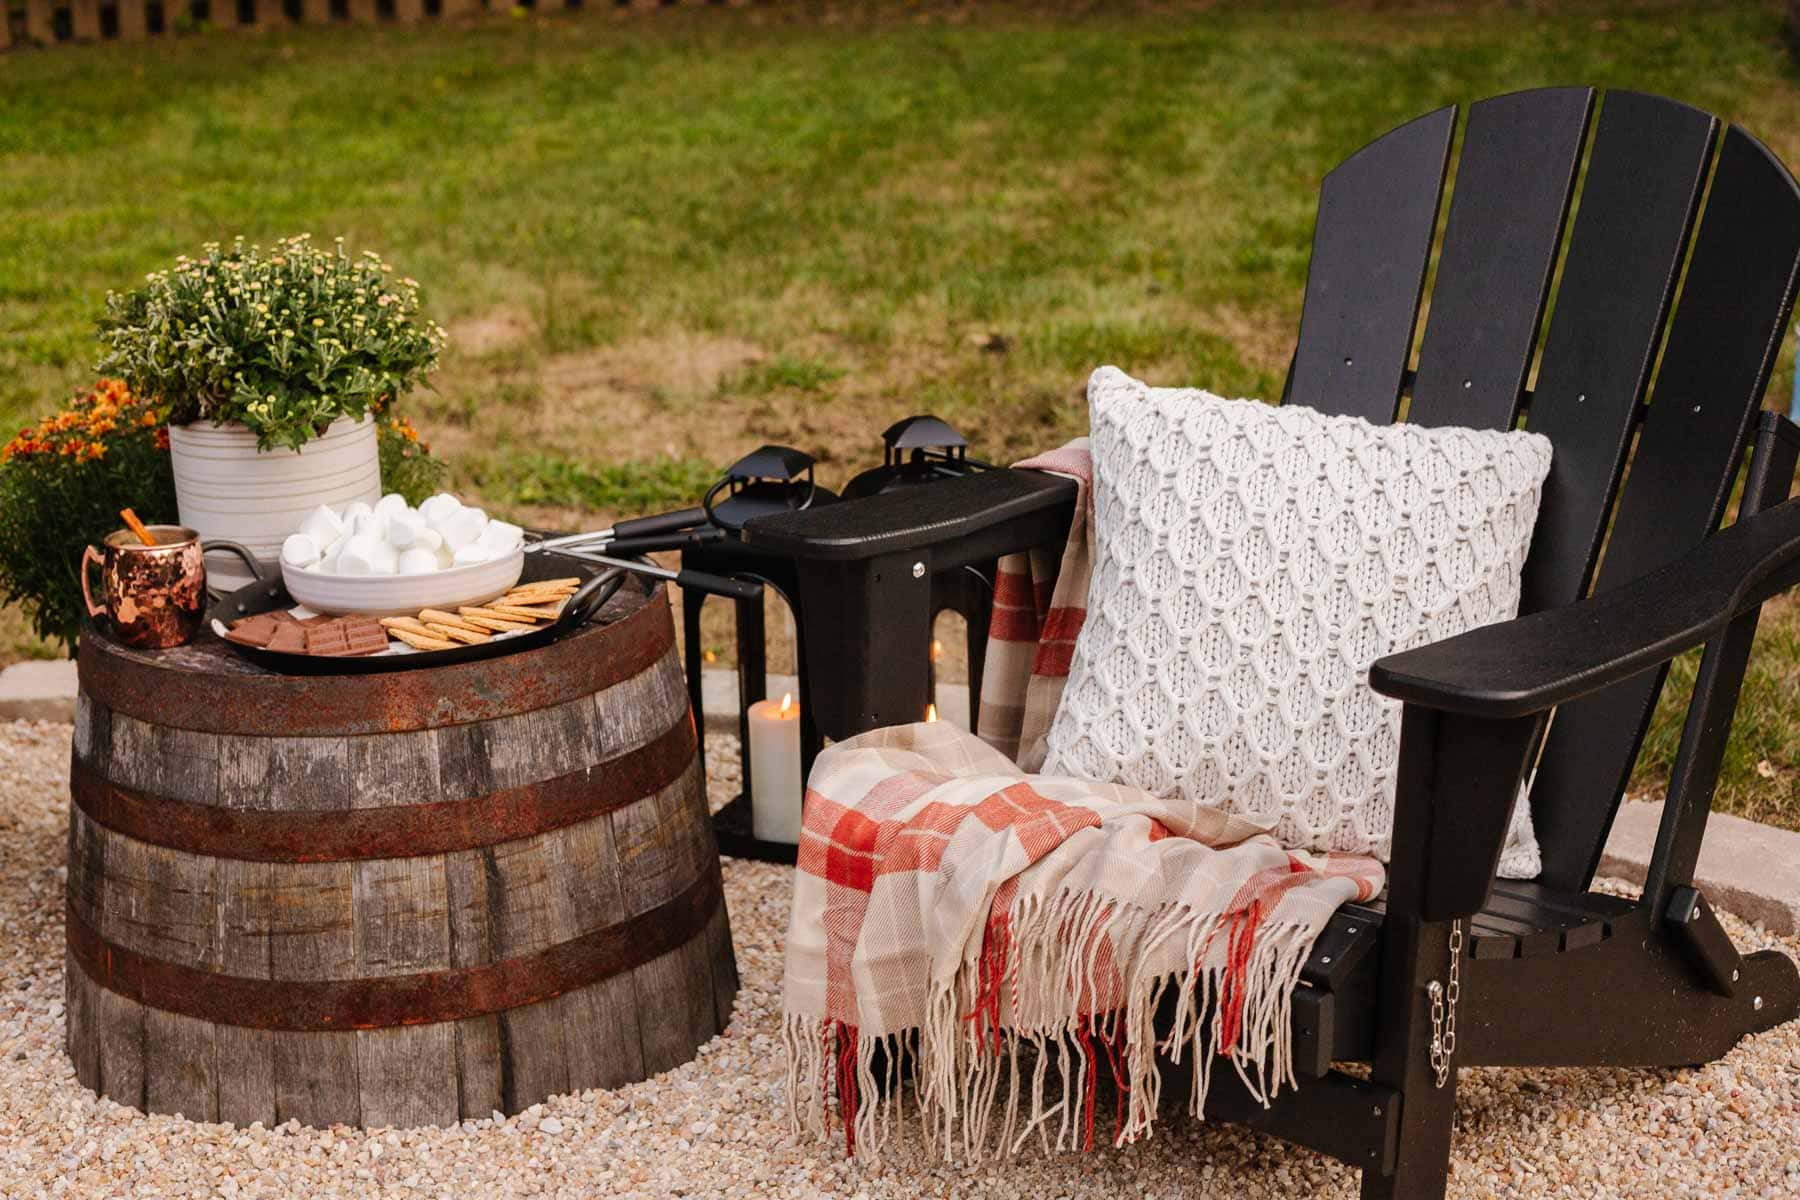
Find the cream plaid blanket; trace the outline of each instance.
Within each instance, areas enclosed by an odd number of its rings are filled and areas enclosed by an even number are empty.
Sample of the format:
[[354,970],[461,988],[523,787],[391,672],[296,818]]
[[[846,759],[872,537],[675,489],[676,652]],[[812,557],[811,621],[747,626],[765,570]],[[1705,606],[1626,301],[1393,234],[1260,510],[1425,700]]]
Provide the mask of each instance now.
[[1020,462],[1015,466],[1063,475],[1077,482],[1078,498],[1065,546],[1058,561],[1048,547],[1004,556],[997,565],[994,597],[975,732],[1028,771],[1042,767],[1047,754],[1047,736],[1069,674],[1076,638],[1085,620],[1091,572],[1091,461],[1088,438],[1080,437],[1058,449]]
[[[912,1081],[924,1134],[945,1157],[979,1158],[1026,1145],[1092,1147],[1100,1078],[1110,1078],[1118,1101],[1109,1141],[1124,1144],[1151,1129],[1161,1091],[1156,1054],[1194,1060],[1188,1110],[1201,1113],[1215,1056],[1224,1057],[1259,1097],[1294,1082],[1290,1061],[1290,997],[1313,940],[1339,904],[1378,893],[1384,874],[1375,860],[1286,851],[1258,826],[1218,810],[1121,786],[1029,775],[998,750],[943,722],[881,729],[832,746],[819,757],[809,782],[785,964],[784,999],[790,1117],[798,1128],[829,1135],[834,1107],[850,1152],[877,1153],[901,1116],[902,1077]],[[1167,1000],[1173,1023],[1159,1029],[1155,1016]]]

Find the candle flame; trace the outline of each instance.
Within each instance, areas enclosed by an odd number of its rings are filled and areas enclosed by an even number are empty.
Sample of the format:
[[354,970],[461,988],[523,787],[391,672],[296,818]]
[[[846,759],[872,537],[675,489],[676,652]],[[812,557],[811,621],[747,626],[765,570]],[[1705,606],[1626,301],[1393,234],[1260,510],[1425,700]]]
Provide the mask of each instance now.
[[793,705],[792,693],[784,693],[779,710],[779,714],[783,717],[786,717]]
[[942,650],[941,641],[934,639],[931,644],[930,653],[930,659],[934,664],[941,658]]
[[935,722],[939,719],[935,703],[929,703],[927,707],[925,719],[928,722]]

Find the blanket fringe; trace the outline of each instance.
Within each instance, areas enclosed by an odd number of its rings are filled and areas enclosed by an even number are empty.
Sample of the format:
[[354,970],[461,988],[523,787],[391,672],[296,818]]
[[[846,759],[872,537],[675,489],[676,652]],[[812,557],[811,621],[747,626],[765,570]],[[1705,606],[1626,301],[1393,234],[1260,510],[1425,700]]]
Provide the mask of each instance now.
[[[788,1012],[783,1021],[789,1122],[796,1132],[829,1138],[835,1114],[844,1127],[847,1152],[877,1159],[900,1121],[905,1084],[912,1084],[923,1139],[945,1161],[1013,1156],[1034,1139],[1044,1151],[1093,1147],[1101,1073],[1111,1079],[1118,1100],[1110,1140],[1117,1147],[1151,1134],[1162,1095],[1160,1059],[1193,1063],[1186,1110],[1202,1116],[1216,1058],[1228,1061],[1251,1093],[1266,1104],[1285,1086],[1295,1086],[1291,1039],[1292,995],[1317,931],[1307,925],[1266,923],[1260,904],[1223,915],[1176,905],[1153,911],[1119,905],[1091,894],[1063,893],[1045,904],[1027,900],[990,920],[980,955],[932,988],[922,1028],[876,1034],[813,1014]],[[1159,1040],[1156,1017],[1170,1007],[1174,1020]]]

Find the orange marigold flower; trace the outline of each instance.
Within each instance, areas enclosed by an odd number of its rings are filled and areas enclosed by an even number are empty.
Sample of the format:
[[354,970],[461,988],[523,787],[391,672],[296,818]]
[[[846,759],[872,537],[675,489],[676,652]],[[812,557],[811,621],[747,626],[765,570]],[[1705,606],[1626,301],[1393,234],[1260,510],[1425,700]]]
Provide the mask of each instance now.
[[88,444],[85,451],[85,458],[90,461],[96,461],[101,459],[105,456],[107,448],[104,444],[96,441]]
[[139,419],[139,423],[142,427],[147,428],[153,427],[159,423],[159,418],[154,412],[145,412]]
[[116,427],[116,423],[110,418],[89,419],[87,428],[90,433],[97,436],[113,431]]

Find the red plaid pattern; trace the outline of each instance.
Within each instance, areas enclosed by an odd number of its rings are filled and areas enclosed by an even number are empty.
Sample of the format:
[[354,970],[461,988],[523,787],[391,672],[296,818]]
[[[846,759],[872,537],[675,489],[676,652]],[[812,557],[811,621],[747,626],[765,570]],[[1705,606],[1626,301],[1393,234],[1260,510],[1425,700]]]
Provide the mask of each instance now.
[[[1095,1072],[1111,1070],[1125,1087],[1113,1136],[1126,1141],[1147,1129],[1157,1109],[1151,989],[1174,985],[1186,1004],[1172,1041],[1208,1058],[1216,1049],[1268,1087],[1287,1079],[1285,1004],[1311,941],[1340,903],[1379,892],[1384,876],[1375,860],[1285,851],[1258,826],[1216,810],[1123,786],[1027,775],[995,748],[943,722],[877,730],[834,746],[819,757],[808,790],[786,960],[784,995],[795,1119],[823,1130],[834,1098],[853,1145],[878,1149],[882,1114],[892,1097],[871,1074],[882,1046],[890,1061],[912,1046],[921,1106],[947,1140],[958,1127],[965,1151],[980,1153],[999,1118],[1010,1146],[1018,1120],[1042,1130],[1050,1115],[995,1110],[968,1089],[995,1087],[1019,1040],[1063,1046],[1083,1111],[1058,1117],[1057,1142],[1081,1146],[1092,1140]],[[1196,1112],[1203,1101],[1206,1071],[1196,1071]]]
[[1068,538],[1059,560],[1044,548],[1002,557],[997,565],[995,592],[975,728],[978,735],[1029,771],[1041,767],[1045,756],[1045,740],[1070,669],[1075,640],[1083,624],[1091,569],[1089,491],[1091,468],[1087,438],[1078,438],[1061,448],[1020,462],[1017,467],[1066,475],[1078,484],[1078,499]]

